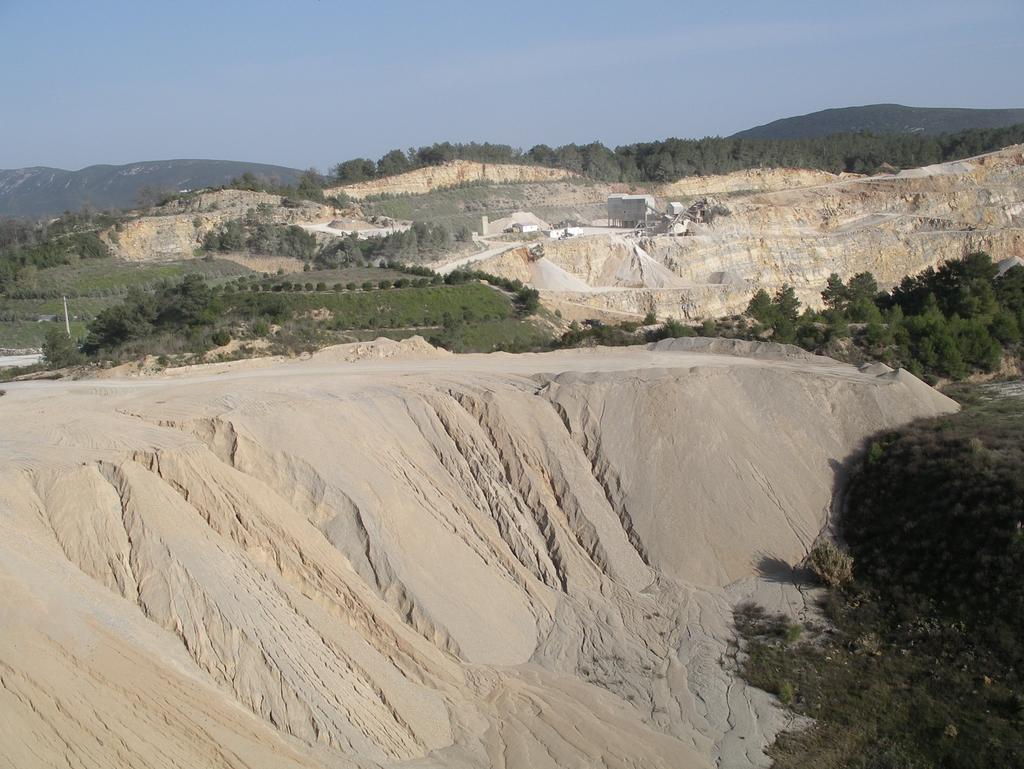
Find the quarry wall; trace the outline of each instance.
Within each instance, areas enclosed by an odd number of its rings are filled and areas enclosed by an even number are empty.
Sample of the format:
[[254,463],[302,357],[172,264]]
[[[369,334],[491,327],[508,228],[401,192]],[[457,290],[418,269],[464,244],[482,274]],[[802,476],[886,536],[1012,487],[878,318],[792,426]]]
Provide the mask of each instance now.
[[576,175],[568,170],[526,165],[478,163],[474,161],[457,160],[436,166],[429,166],[394,176],[325,189],[325,194],[332,195],[342,192],[355,199],[382,194],[422,194],[471,182],[484,181],[499,183],[517,183],[555,181],[570,178]]

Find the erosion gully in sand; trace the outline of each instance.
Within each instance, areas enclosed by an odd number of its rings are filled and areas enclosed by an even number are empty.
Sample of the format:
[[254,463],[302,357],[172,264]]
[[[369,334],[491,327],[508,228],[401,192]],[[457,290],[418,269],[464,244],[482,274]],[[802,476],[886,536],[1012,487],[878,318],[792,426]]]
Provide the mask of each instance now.
[[0,763],[13,766],[148,767],[739,767],[768,765],[763,749],[788,722],[770,697],[736,676],[732,606],[751,595],[770,607],[803,612],[804,594],[786,581],[763,576],[769,563],[797,564],[826,523],[840,467],[868,435],[920,417],[950,412],[955,404],[904,372],[851,367],[782,346],[693,339],[640,347],[519,355],[448,355],[416,343],[407,355],[334,349],[308,360],[198,367],[173,377],[12,383],[0,403]]

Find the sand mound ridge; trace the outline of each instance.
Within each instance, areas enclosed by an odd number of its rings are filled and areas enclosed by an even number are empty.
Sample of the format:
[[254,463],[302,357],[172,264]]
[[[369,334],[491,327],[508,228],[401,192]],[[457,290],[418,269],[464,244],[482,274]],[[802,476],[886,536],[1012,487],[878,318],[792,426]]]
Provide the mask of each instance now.
[[[337,348],[315,359],[219,373],[200,368],[174,379],[15,383],[0,402],[0,714],[0,765],[43,767],[492,767],[766,767],[765,745],[785,722],[769,696],[738,681],[732,662],[731,607],[754,590],[780,606],[801,602],[800,592],[757,577],[762,561],[797,562],[818,535],[830,507],[835,467],[874,432],[956,407],[906,372],[877,374],[771,347],[752,349],[693,339],[636,348],[527,355],[444,356],[410,340]],[[389,357],[385,351],[405,346],[423,357]]]
[[372,342],[349,343],[324,348],[312,354],[312,360],[323,362],[353,362],[367,360],[401,359],[408,360],[443,357],[450,355],[449,351],[434,346],[418,335],[395,341],[381,336]]

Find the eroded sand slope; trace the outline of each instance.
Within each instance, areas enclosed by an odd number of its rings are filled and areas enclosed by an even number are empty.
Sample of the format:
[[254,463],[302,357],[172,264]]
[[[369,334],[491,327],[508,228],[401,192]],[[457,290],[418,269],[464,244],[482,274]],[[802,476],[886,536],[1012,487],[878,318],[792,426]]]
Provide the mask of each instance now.
[[922,416],[950,411],[953,403],[908,375],[868,372],[768,345],[721,349],[722,342],[679,340],[648,348],[345,362],[328,359],[152,380],[9,384],[0,413],[0,765],[26,767],[594,767],[764,766],[763,747],[784,723],[766,696],[733,677],[730,604],[758,587],[754,575],[764,559],[799,560],[822,527],[833,494],[834,470],[867,434]]

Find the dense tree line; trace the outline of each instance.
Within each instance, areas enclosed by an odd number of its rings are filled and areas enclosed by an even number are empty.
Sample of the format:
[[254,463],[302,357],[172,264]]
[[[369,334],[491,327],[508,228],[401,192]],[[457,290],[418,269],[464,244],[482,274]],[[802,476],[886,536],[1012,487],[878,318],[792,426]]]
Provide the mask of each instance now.
[[1019,358],[1024,328],[1024,267],[1013,266],[1001,275],[987,254],[977,252],[906,278],[890,292],[879,291],[875,277],[869,272],[857,274],[844,283],[835,273],[829,277],[822,297],[824,308],[820,311],[803,308],[792,286],[783,286],[773,294],[761,289],[753,295],[742,318],[706,320],[698,328],[669,318],[658,326],[652,312],[640,324],[630,322],[614,325],[573,323],[555,346],[628,345],[670,337],[695,336],[765,339],[801,347],[812,352],[855,363],[881,361],[895,367],[903,367],[929,381],[962,379],[972,374],[998,372],[1005,358]]
[[92,230],[64,232],[59,228],[39,227],[24,227],[17,224],[6,229],[3,239],[9,244],[4,248],[0,248],[0,293],[9,293],[27,268],[43,269],[68,264],[77,259],[98,259],[110,256],[108,245]]
[[317,245],[315,236],[298,226],[273,224],[266,221],[258,212],[250,211],[246,218],[229,220],[205,235],[203,242],[203,250],[210,252],[218,252],[247,251],[254,254],[284,256],[307,261],[314,259],[317,252]]
[[391,150],[376,161],[366,158],[357,158],[339,163],[332,170],[333,179],[338,183],[349,184],[402,173],[424,167],[442,164],[457,159],[491,163],[513,163],[534,162],[520,150],[505,144],[477,143],[457,143],[443,142],[404,151],[399,149]]
[[270,179],[247,172],[233,179],[220,189],[234,189],[280,195],[283,199],[282,204],[287,206],[301,200],[330,204],[340,208],[348,207],[350,200],[343,194],[326,197],[322,188],[333,182],[312,168],[304,171],[296,185],[283,185],[274,179]]
[[406,151],[392,150],[376,161],[361,157],[337,164],[331,174],[335,183],[353,183],[459,159],[493,163],[528,163],[566,169],[598,180],[632,182],[663,182],[694,175],[722,174],[750,168],[781,167],[817,169],[832,172],[870,173],[889,168],[910,168],[973,156],[1024,141],[1024,124],[1005,128],[981,129],[942,135],[846,133],[814,138],[779,140],[707,137],[700,139],[671,139],[620,146],[612,149],[600,143],[568,144],[554,148],[541,144],[524,151],[505,144],[443,142]]
[[354,232],[344,237],[334,238],[320,247],[314,235],[297,226],[274,224],[268,221],[269,207],[262,205],[256,209],[250,209],[245,217],[229,220],[206,234],[202,247],[207,253],[247,251],[254,254],[292,257],[326,269],[370,262],[387,261],[405,263],[443,255],[459,244],[471,242],[471,232],[464,227],[454,232],[442,224],[414,223],[409,229],[369,238],[360,238]]
[[353,233],[344,238],[336,239],[322,247],[314,259],[318,266],[329,268],[369,261],[385,260],[399,262],[415,261],[440,256],[452,250],[453,246],[471,242],[471,232],[464,226],[454,233],[444,225],[416,222],[408,229],[377,237],[362,239]]
[[147,337],[159,331],[171,331],[184,333],[212,324],[223,310],[220,294],[208,285],[200,275],[189,274],[179,283],[162,285],[157,291],[149,293],[133,287],[124,301],[101,311],[89,325],[83,351],[87,354],[95,354],[113,349],[129,340]]
[[751,300],[745,313],[780,342],[794,343],[811,350],[842,356],[842,340],[848,340],[863,357],[902,366],[924,377],[960,379],[974,372],[989,372],[997,370],[1006,352],[1018,348],[1024,323],[1024,267],[1014,266],[1000,275],[988,254],[974,253],[905,278],[893,291],[879,292],[874,277],[869,273],[858,274],[845,283],[832,274],[822,295],[824,312],[802,311],[792,287],[784,286],[772,296],[760,289]]

